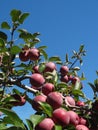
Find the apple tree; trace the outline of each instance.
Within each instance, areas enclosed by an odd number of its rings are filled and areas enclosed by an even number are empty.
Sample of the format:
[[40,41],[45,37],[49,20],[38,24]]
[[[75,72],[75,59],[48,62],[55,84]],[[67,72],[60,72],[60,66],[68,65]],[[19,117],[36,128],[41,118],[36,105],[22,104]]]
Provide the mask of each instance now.
[[[98,130],[98,101],[97,97],[98,87],[98,79],[95,79],[94,83],[88,83],[92,89],[94,94],[93,100],[87,98],[86,94],[83,91],[83,80],[85,80],[85,77],[83,73],[79,73],[81,69],[79,68],[83,62],[83,58],[86,54],[86,52],[83,45],[80,46],[78,51],[73,50],[72,58],[66,52],[65,57],[65,61],[62,61],[59,56],[53,56],[49,57],[45,50],[46,46],[39,44],[41,40],[37,37],[41,34],[38,32],[32,33],[21,27],[25,20],[29,15],[29,13],[24,13],[19,10],[14,9],[10,11],[11,20],[10,24],[6,21],[1,22],[0,27],[1,25],[0,36],[0,130]],[[27,101],[35,112],[31,116],[27,118],[25,124],[24,122],[13,109],[13,108],[18,106],[21,107],[26,104]],[[33,97],[29,96],[29,93],[31,93]]]

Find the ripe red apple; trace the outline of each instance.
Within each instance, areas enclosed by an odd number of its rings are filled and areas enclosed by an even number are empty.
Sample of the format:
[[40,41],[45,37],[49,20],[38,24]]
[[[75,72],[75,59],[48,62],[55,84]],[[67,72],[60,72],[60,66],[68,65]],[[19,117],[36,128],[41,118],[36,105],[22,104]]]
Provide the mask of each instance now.
[[48,104],[50,104],[54,110],[55,109],[56,109],[62,106],[63,100],[61,93],[54,91],[56,92],[52,92],[47,95],[47,100],[46,100]]
[[24,62],[28,61],[29,59],[29,48],[28,50],[24,50],[19,53],[19,59]]
[[79,117],[77,113],[71,110],[67,112],[70,117],[70,124],[76,125],[75,126],[79,124]]
[[70,96],[66,96],[65,99],[65,104],[67,104],[69,106],[75,106],[75,102],[74,98]]
[[30,60],[34,60],[35,61],[39,59],[40,55],[40,53],[38,49],[36,48],[31,48],[29,52],[29,56]]
[[82,101],[77,101],[76,105],[79,106],[85,106],[85,103]]
[[76,130],[89,130],[89,128],[84,125],[80,125],[80,124],[76,126]]
[[41,110],[39,102],[46,102],[46,98],[48,98],[44,95],[38,95],[36,96],[35,96],[32,102],[32,107],[37,111]]
[[61,108],[57,108],[59,109],[55,109],[53,112],[52,118],[56,124],[63,126],[65,126],[69,124],[70,122],[70,117],[65,109]]
[[86,119],[82,118],[84,117],[79,117],[79,124],[86,125],[87,122]]
[[35,130],[53,130],[55,124],[54,123],[52,119],[50,118],[47,118],[43,119],[37,126],[36,124]]
[[36,65],[35,66],[34,65],[32,69],[34,73],[41,73],[39,71],[39,67],[40,66]]
[[43,76],[44,75],[42,75],[38,73],[35,73],[31,75],[30,80],[31,85],[35,87],[39,87],[43,85],[45,81],[45,80]]
[[68,83],[69,81],[69,79],[67,75],[61,76],[61,79],[59,79],[63,82]]
[[71,80],[73,85],[74,84],[77,82],[80,82],[80,78],[75,76],[75,78],[74,76]]
[[61,75],[65,75],[68,74],[69,70],[68,66],[63,65],[63,67],[62,65],[60,69]]
[[51,92],[54,91],[54,84],[50,83],[45,83],[42,88],[42,93],[46,95],[47,95]]
[[53,70],[56,70],[56,64],[52,62],[49,62],[45,64],[45,67],[44,72],[53,72]]
[[13,104],[15,106],[21,106],[25,104],[26,102],[25,96],[23,96],[16,94],[12,94],[14,95],[10,95],[16,100],[14,101],[12,101],[11,104]]

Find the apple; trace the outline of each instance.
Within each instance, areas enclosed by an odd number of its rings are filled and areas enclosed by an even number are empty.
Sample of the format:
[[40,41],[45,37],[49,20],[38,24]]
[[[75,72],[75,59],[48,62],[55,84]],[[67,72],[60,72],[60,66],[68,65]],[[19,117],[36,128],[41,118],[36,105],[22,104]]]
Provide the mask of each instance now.
[[85,106],[85,103],[82,101],[77,101],[76,105],[79,106]]
[[76,130],[89,130],[89,128],[84,125],[79,125],[81,124],[77,125],[76,126]]
[[62,65],[60,69],[61,75],[65,75],[68,74],[69,70],[68,66],[63,65],[63,67]]
[[70,117],[65,109],[61,108],[57,108],[59,109],[56,109],[53,111],[52,118],[56,124],[63,126],[65,126],[69,124],[70,122]]
[[80,78],[76,76],[71,79],[73,85],[74,84],[77,82],[80,82]]
[[45,83],[42,87],[42,93],[46,95],[47,95],[51,92],[54,91],[54,84],[50,83]]
[[87,122],[86,119],[82,118],[84,117],[79,117],[79,124],[86,125]]
[[33,73],[30,78],[30,82],[32,86],[36,87],[40,87],[44,84],[45,80],[43,76],[44,75],[42,75],[38,73]]
[[56,109],[62,106],[63,103],[63,99],[61,93],[54,91],[56,92],[52,92],[47,95],[47,99],[46,102],[51,105],[53,109]]
[[33,69],[33,73],[41,73],[39,71],[39,67],[40,66],[36,65],[34,67],[33,65],[32,71]]
[[69,79],[67,75],[61,76],[61,79],[59,79],[63,82],[68,83],[69,81]]
[[29,52],[29,56],[30,60],[31,60],[35,61],[39,59],[40,55],[40,53],[38,49],[36,48],[31,48]]
[[10,96],[16,100],[14,101],[12,101],[11,104],[13,104],[15,106],[23,106],[26,102],[25,96],[22,96],[17,94],[14,94]]
[[64,100],[65,100],[65,104],[67,104],[69,106],[75,106],[75,102],[74,98],[70,96],[66,96]]
[[29,59],[29,49],[27,50],[22,50],[19,54],[19,59],[24,62],[28,61]]
[[37,111],[41,110],[39,102],[46,102],[46,98],[48,98],[44,95],[37,95],[37,97],[36,95],[32,101],[32,107]]
[[56,70],[56,67],[55,63],[51,62],[47,62],[45,65],[44,73],[45,72],[54,72],[52,71]]
[[79,117],[77,113],[71,110],[67,112],[70,117],[70,124],[76,125],[75,126],[79,124]]
[[52,119],[50,118],[46,118],[44,119],[39,123],[36,125],[35,130],[53,130],[55,124],[54,123]]

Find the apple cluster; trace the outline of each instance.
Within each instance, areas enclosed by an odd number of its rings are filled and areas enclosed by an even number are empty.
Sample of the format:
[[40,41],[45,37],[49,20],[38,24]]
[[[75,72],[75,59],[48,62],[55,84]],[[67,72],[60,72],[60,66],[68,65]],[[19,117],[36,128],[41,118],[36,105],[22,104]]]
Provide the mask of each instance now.
[[[76,108],[79,108],[85,106],[85,103],[82,101],[75,101],[74,96],[73,96],[69,94],[67,95],[62,93],[56,89],[56,84],[52,83],[54,82],[49,82],[49,80],[47,80],[47,76],[44,74],[49,73],[53,73],[53,71],[57,71],[57,68],[55,63],[51,62],[46,62],[45,65],[43,72],[41,72],[39,71],[39,67],[38,65],[33,67],[33,72],[30,78],[30,84],[31,84],[33,89],[35,89],[39,91],[39,94],[35,95],[35,96],[32,101],[32,107],[38,112],[43,112],[43,110],[41,106],[41,103],[45,103],[51,106],[52,109],[51,116],[47,115],[46,116],[44,119],[35,126],[35,130],[53,130],[55,127],[55,125],[60,125],[63,129],[69,127],[67,126],[71,125],[77,130],[89,130],[86,119],[84,118],[76,112]],[[80,82],[80,81],[79,77],[74,77],[76,76],[69,75],[69,70],[68,66],[63,65],[60,67],[59,74],[60,82],[69,83],[70,81],[72,85],[75,85],[76,82]]]
[[31,60],[35,61],[39,59],[40,55],[40,53],[38,49],[36,48],[28,48],[27,46],[21,49],[23,50],[19,53],[19,57],[21,61],[25,62],[29,60]]

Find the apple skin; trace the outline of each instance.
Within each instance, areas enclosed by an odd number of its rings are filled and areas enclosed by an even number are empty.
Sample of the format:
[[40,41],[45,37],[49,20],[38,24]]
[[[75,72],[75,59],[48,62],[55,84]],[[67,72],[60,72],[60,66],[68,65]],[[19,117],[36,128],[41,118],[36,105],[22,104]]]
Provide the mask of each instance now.
[[52,119],[50,118],[47,118],[43,119],[37,126],[36,124],[35,130],[53,130],[55,124],[54,123]]
[[68,66],[63,65],[62,67],[61,65],[60,71],[61,75],[65,75],[68,74],[69,70]]
[[59,109],[56,109],[53,111],[52,118],[56,124],[60,125],[64,127],[64,126],[69,125],[70,121],[70,117],[65,109],[61,108],[57,108]]
[[36,48],[31,48],[29,52],[29,56],[30,60],[31,60],[35,61],[39,59],[40,55],[40,53],[38,49]]
[[36,95],[32,101],[32,106],[36,111],[40,111],[41,109],[40,110],[40,106],[39,102],[46,102],[46,98],[48,98],[44,95],[37,95],[37,97]]
[[28,61],[29,59],[29,50],[24,50],[20,52],[19,55],[19,59],[24,62]]
[[52,71],[56,70],[56,67],[55,63],[51,62],[47,62],[45,65],[44,73],[45,72],[54,72]]
[[54,91],[56,92],[52,92],[47,95],[47,99],[46,102],[51,105],[53,109],[56,109],[62,106],[63,103],[63,99],[61,93]]
[[80,125],[80,124],[76,126],[76,130],[89,130],[89,128],[88,128],[84,125]]
[[77,101],[76,105],[79,106],[85,106],[85,103],[82,101]]
[[[74,98],[73,98],[70,96],[66,96],[65,99],[65,104],[66,104],[70,106],[75,106],[75,102]],[[69,104],[67,104],[67,103],[68,103]]]
[[17,101],[12,101],[11,104],[13,104],[15,106],[23,106],[26,102],[25,96],[22,96],[17,94],[14,94],[10,96],[12,97]]
[[67,112],[70,117],[70,124],[75,125],[75,126],[79,124],[79,117],[77,113],[71,110]]
[[63,75],[65,76],[61,76],[60,80],[63,82],[68,83],[69,81],[69,79],[67,75]]
[[33,65],[32,71],[33,69],[33,73],[41,73],[39,71],[39,67],[40,66],[36,65],[34,67]]
[[44,75],[42,75],[38,73],[33,73],[30,78],[30,82],[32,86],[36,87],[40,87],[44,84],[45,80],[43,76]]
[[54,91],[54,84],[50,83],[45,83],[42,87],[42,93],[46,95],[46,97],[49,93]]
[[75,77],[77,76],[73,77],[72,80],[71,78],[72,84],[76,84],[76,82],[80,82],[80,81],[79,77]]
[[79,124],[86,125],[87,122],[86,119],[82,118],[84,117],[79,117]]

